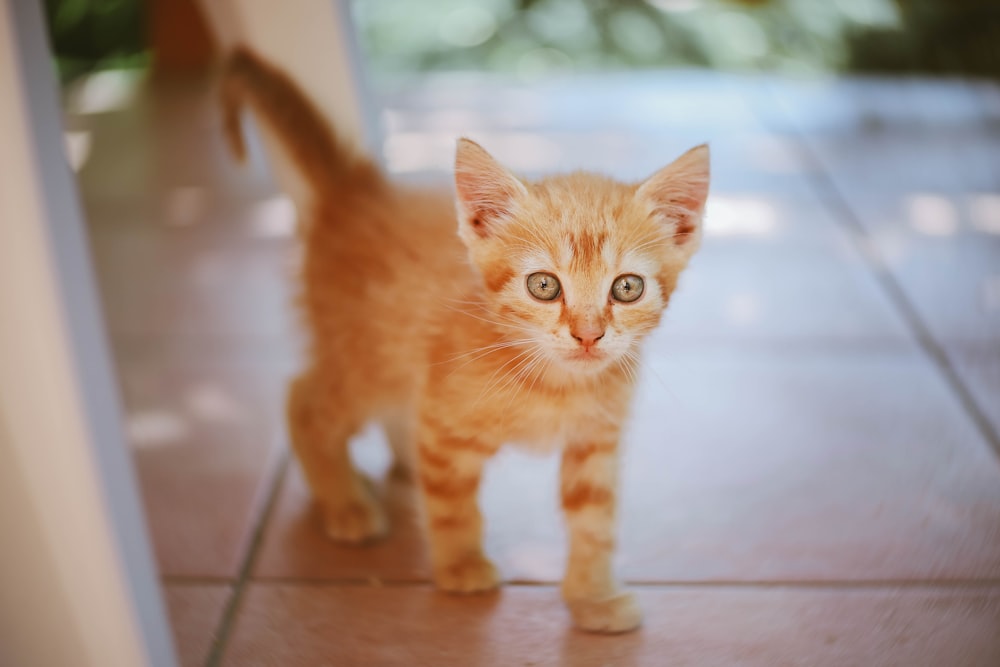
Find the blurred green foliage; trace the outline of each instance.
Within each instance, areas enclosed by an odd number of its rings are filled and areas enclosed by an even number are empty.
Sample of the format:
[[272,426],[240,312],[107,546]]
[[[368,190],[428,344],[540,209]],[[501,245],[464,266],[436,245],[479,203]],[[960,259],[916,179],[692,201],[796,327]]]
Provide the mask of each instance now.
[[91,70],[103,68],[140,66],[146,63],[144,20],[144,3],[140,0],[45,0],[45,4],[50,40],[54,49],[61,77],[67,80]]
[[[528,78],[547,72],[620,68],[693,66],[737,70],[761,70],[786,72],[851,71],[914,72],[1000,76],[1000,0],[353,0],[353,9],[372,74],[379,77],[433,70],[501,71]],[[99,67],[136,65],[146,62],[143,0],[45,0],[52,41],[64,78]]]
[[354,0],[355,13],[374,73],[392,75],[427,70],[489,70],[507,72],[526,77],[545,72],[602,68],[692,66],[739,70],[806,72],[837,70],[952,73],[997,76],[1000,72],[1000,3],[992,0],[422,0]]
[[1000,3],[995,0],[895,0],[901,19],[898,29],[874,29],[852,35],[850,59],[846,64],[847,69],[972,75],[1000,79]]

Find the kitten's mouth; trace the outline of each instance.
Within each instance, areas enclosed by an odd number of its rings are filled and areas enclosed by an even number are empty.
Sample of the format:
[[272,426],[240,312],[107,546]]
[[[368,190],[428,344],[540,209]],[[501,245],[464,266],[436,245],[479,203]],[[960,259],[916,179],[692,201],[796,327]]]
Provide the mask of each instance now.
[[593,362],[604,361],[607,357],[607,353],[602,350],[591,348],[589,349],[578,349],[568,355],[568,359],[572,361],[585,362]]

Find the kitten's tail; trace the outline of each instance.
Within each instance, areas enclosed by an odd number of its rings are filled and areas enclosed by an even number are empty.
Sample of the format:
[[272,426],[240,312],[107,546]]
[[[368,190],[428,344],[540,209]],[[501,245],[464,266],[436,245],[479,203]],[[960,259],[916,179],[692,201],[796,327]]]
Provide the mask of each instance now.
[[358,178],[368,181],[381,179],[378,170],[369,160],[358,155],[340,143],[323,115],[286,73],[266,62],[246,47],[237,46],[228,58],[221,82],[221,98],[225,136],[238,161],[246,160],[246,148],[240,122],[240,111],[246,103],[281,143],[285,151],[313,193],[320,193]]

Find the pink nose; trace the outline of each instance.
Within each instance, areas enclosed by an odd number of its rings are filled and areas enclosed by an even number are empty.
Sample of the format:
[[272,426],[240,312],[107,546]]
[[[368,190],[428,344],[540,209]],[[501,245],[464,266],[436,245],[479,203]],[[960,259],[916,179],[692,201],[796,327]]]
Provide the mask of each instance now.
[[582,327],[576,330],[571,331],[571,335],[585,348],[589,348],[593,346],[604,336],[605,332],[603,328],[592,326]]

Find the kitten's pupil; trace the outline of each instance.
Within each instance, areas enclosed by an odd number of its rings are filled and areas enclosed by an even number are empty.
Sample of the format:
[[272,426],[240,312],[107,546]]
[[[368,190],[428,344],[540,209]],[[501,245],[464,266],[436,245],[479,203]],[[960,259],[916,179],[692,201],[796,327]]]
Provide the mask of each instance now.
[[612,286],[611,295],[614,300],[627,303],[636,301],[642,296],[644,289],[644,283],[642,278],[636,275],[625,275],[617,278]]
[[528,276],[526,282],[526,286],[530,294],[536,298],[545,301],[550,301],[558,297],[561,291],[561,287],[557,278],[550,274],[539,272]]

